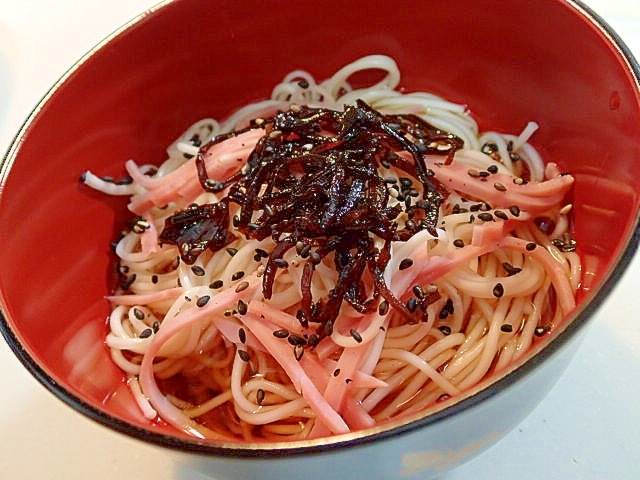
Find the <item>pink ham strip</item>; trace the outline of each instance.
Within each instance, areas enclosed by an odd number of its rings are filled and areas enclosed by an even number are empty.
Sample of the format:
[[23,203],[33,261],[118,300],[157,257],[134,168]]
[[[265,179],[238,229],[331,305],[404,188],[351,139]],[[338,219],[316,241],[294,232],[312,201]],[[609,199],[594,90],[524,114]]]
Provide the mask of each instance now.
[[[129,173],[136,180],[149,191],[131,198],[128,209],[139,215],[143,215],[155,206],[160,207],[180,198],[191,198],[194,192],[202,191],[197,174],[195,158],[163,177],[151,178],[141,174],[133,162],[127,164]],[[248,156],[264,133],[263,129],[252,129],[210,147],[205,154],[205,163],[208,172],[212,179],[222,180],[227,178],[245,164]]]
[[[329,381],[334,375],[338,362],[330,360],[320,361],[314,356],[305,354],[301,360],[303,367],[309,374],[317,388],[321,391],[325,390]],[[344,402],[343,408],[339,412],[351,429],[362,429],[374,426],[376,422],[355,398],[347,397]],[[363,372],[356,370],[353,376],[353,380],[349,385],[350,388],[382,388],[389,385],[387,383]],[[316,438],[330,433],[324,424],[317,423],[312,430],[311,437]]]
[[252,301],[252,311],[261,318],[268,318],[271,323],[273,323],[276,328],[284,329],[293,334],[301,336],[308,332],[301,326],[300,322],[296,317],[271,306],[265,302],[257,300]]
[[428,257],[425,261],[416,262],[412,268],[419,270],[416,275],[416,283],[423,285],[430,283],[458,267],[467,264],[474,259],[482,255],[495,251],[499,247],[499,243],[503,238],[506,225],[510,225],[510,221],[495,221],[476,226],[472,237],[472,243],[441,256]]
[[[536,213],[540,213],[560,203],[574,181],[573,176],[557,174],[558,170],[556,166],[552,165],[547,170],[547,174],[556,174],[551,178],[542,182],[532,182],[524,184],[514,184],[515,176],[500,173],[492,174],[484,180],[469,175],[470,166],[455,161],[448,165],[441,165],[441,158],[435,161],[430,157],[430,163],[435,174],[435,178],[446,187],[487,202],[495,208],[505,208],[516,204],[521,210]],[[505,191],[500,190],[495,187],[496,183],[504,186]]]
[[315,413],[319,422],[326,426],[330,433],[339,434],[349,432],[349,428],[338,412],[327,402],[300,364],[294,357],[292,346],[285,340],[274,337],[273,332],[278,327],[259,314],[253,312],[253,302],[250,302],[247,314],[239,316],[240,321],[253,333],[271,355],[281,366],[288,375],[297,391],[303,396]]
[[107,296],[106,299],[117,305],[146,305],[157,302],[176,298],[185,291],[183,288],[178,287],[147,294],[128,294]]
[[213,318],[213,323],[222,335],[230,342],[236,345],[240,345],[243,344],[256,351],[266,352],[265,349],[252,333],[245,330],[245,339],[244,344],[239,337],[239,331],[242,326],[242,324],[235,319],[231,319],[217,316]]
[[[387,382],[359,370],[356,370],[353,376],[351,386],[354,388],[384,388],[388,386]],[[338,367],[338,362],[330,359],[325,359],[321,363],[328,374],[328,379]]]

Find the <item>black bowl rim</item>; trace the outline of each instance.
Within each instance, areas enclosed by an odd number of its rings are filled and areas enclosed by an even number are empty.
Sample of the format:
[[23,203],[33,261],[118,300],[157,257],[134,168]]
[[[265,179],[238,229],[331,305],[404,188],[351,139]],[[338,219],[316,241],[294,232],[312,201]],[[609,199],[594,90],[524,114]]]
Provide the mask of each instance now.
[[[65,388],[43,369],[22,345],[10,325],[0,304],[0,331],[11,349],[29,373],[57,398],[75,410],[101,425],[130,437],[162,447],[178,451],[216,456],[254,458],[280,458],[284,456],[326,453],[338,447],[355,447],[390,439],[444,421],[462,413],[508,389],[536,370],[582,330],[607,298],[626,271],[640,244],[640,212],[629,239],[604,281],[582,308],[573,313],[565,328],[539,351],[517,367],[489,385],[434,413],[397,426],[392,423],[377,431],[356,432],[352,435],[345,435],[314,442],[291,442],[247,444],[221,444],[160,433],[136,426],[112,416],[86,402]],[[38,103],[15,136],[7,152],[0,163],[0,182],[4,182],[9,172],[24,133],[43,106],[53,94],[77,68],[113,39],[154,12],[177,0],[164,0],[127,22],[100,42],[63,74]],[[605,20],[579,0],[567,0],[568,4],[572,5],[606,34],[625,59],[640,89],[640,66],[625,43]]]

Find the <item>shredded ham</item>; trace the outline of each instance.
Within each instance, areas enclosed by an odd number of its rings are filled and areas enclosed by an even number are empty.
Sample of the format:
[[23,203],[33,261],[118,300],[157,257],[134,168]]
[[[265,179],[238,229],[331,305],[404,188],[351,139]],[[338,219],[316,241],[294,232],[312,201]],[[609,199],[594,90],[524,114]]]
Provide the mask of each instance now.
[[494,208],[506,208],[516,204],[520,209],[534,214],[543,212],[560,203],[572,185],[574,180],[572,176],[560,174],[556,166],[551,164],[546,171],[547,175],[552,174],[553,176],[542,182],[533,182],[518,184],[515,176],[503,173],[492,174],[486,178],[474,177],[469,174],[470,167],[464,163],[454,161],[449,165],[442,164],[439,156],[430,160],[436,178],[446,187],[486,201]]
[[[151,178],[141,173],[139,169],[133,161],[127,161],[126,166],[128,173],[146,189],[145,193],[133,196],[128,206],[129,210],[141,216],[145,215],[153,207],[161,207],[171,202],[176,202],[182,199],[192,199],[198,192],[202,192],[202,188],[199,183],[195,160],[191,159],[187,162],[166,176],[157,178]],[[261,129],[252,129],[211,146],[205,153],[205,164],[211,178],[223,180],[242,167],[258,140],[265,132]]]
[[105,298],[115,305],[125,305],[129,306],[138,305],[147,305],[166,300],[175,299],[184,292],[184,289],[180,287],[168,289],[146,294],[125,294],[108,296]]

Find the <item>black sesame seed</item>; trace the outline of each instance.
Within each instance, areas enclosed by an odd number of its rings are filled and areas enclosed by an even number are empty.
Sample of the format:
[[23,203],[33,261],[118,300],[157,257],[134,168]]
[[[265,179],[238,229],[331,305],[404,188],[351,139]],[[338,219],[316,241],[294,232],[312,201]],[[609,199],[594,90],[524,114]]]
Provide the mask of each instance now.
[[453,241],[453,245],[458,248],[461,248],[465,246],[464,241],[460,239],[456,239]]
[[411,187],[412,187],[413,183],[411,179],[407,177],[400,177],[399,180],[400,183],[403,188],[407,189]]
[[144,320],[145,316],[144,312],[137,308],[134,308],[133,311],[134,316],[139,320]]
[[278,329],[280,330],[275,330],[273,333],[274,336],[278,338],[287,338],[289,335],[289,331],[285,329]]
[[290,334],[287,339],[290,344],[294,346],[299,345],[306,345],[306,340],[302,337],[298,335],[292,334]]
[[199,276],[204,276],[206,273],[205,269],[203,267],[195,265],[196,266],[192,266],[191,269],[194,275]]
[[449,314],[453,314],[454,312],[454,307],[453,300],[450,298],[448,298],[445,304],[445,308],[448,310]]
[[226,248],[226,252],[231,256],[234,256],[238,251],[238,249],[236,248],[228,247],[230,248]]
[[446,336],[450,335],[452,332],[450,327],[445,325],[442,325],[437,328]]
[[241,326],[238,331],[238,336],[241,343],[244,344],[246,343],[246,331]]
[[336,377],[340,374],[340,369],[338,368],[336,368],[333,373],[333,376]]
[[262,249],[258,248],[257,247],[254,251],[256,255],[260,257],[261,258],[267,258],[269,255],[269,253]]
[[358,343],[360,343],[362,342],[362,338],[359,332],[358,333],[355,329],[351,329],[350,332],[350,334],[354,340]]
[[196,300],[196,304],[198,307],[202,307],[206,305],[210,299],[210,297],[209,295],[205,295],[203,296],[198,298],[197,302]]
[[383,316],[387,314],[389,310],[389,305],[387,301],[385,300],[383,300],[379,305],[378,307],[378,311],[379,315]]
[[302,247],[298,253],[299,253],[300,257],[305,258],[307,258],[309,255],[311,249],[311,245],[309,244],[307,244]]
[[151,328],[148,328],[144,330],[139,334],[139,338],[145,339],[146,338],[150,337],[153,333],[153,332]]
[[159,280],[158,275],[155,275],[155,274],[151,276],[151,281],[153,284],[157,284]]
[[307,326],[308,328],[308,320],[306,319],[306,315],[304,311],[300,309],[296,311],[296,317],[299,321],[302,326],[306,328]]
[[502,324],[500,328],[502,332],[509,333],[511,333],[513,330],[513,326],[510,324]]
[[239,293],[245,290],[249,287],[249,283],[246,281],[242,281],[244,282],[240,282],[236,287],[235,292],[238,293]]
[[409,258],[406,258],[402,260],[399,265],[399,270],[404,270],[412,266],[413,264],[413,260]]
[[500,210],[495,210],[494,213],[495,217],[499,218],[503,220],[508,220],[508,215],[504,212]]
[[445,306],[444,305],[439,313],[439,318],[441,319],[445,319],[449,316],[450,312],[446,305]]
[[534,330],[534,334],[539,337],[540,337],[546,334],[551,330],[549,326],[539,326]]
[[533,242],[530,242],[526,244],[525,249],[528,251],[532,251],[536,249],[537,245],[537,244]]
[[484,153],[488,155],[497,151],[498,149],[497,145],[494,143],[485,143],[481,148],[482,153]]
[[487,212],[483,212],[478,214],[478,218],[483,221],[487,222],[489,221],[493,221],[494,219],[492,214]]
[[508,276],[511,276],[516,274],[523,270],[521,269],[523,268],[518,268],[513,266],[509,263],[507,262],[503,262],[502,265],[505,271],[507,272]]
[[284,268],[282,269],[288,268],[289,265],[287,261],[283,259],[278,258],[273,260],[274,264],[279,268]]
[[317,265],[318,264],[322,261],[322,256],[321,258],[320,254],[315,251],[311,251],[309,255],[311,264],[313,265]]
[[248,352],[244,350],[240,350],[239,348],[238,353],[238,354],[241,360],[245,362],[249,362],[250,358],[250,356]]
[[158,332],[160,327],[160,323],[157,321],[155,321],[152,326],[152,329],[154,333],[156,333]]
[[413,297],[407,301],[406,305],[407,309],[411,312],[415,312],[416,308],[417,310],[418,303],[417,299],[414,297]]
[[239,301],[238,299],[237,310],[240,315],[244,315],[247,313],[248,307],[246,303],[241,299]]
[[345,378],[345,383],[348,384],[352,382],[352,379],[351,378],[347,378],[346,380]]
[[504,288],[502,284],[500,283],[496,283],[496,284],[493,288],[492,292],[495,297],[498,298],[502,297],[504,293]]
[[135,281],[137,277],[135,273],[127,277],[122,281],[121,286],[123,290],[128,290],[132,285]]
[[215,193],[215,192],[219,192],[223,190],[225,186],[223,182],[209,179],[208,178],[205,182],[205,187],[211,191]]
[[494,164],[495,165],[490,165],[487,169],[488,172],[494,174],[498,173],[498,166]]
[[244,271],[238,271],[233,274],[231,278],[233,280],[231,281],[236,281],[244,277]]
[[214,289],[218,289],[222,287],[223,285],[223,281],[221,280],[216,280],[210,284],[209,287],[209,288]]
[[256,401],[258,405],[262,405],[263,402],[265,398],[265,391],[262,389],[258,389],[256,392]]
[[511,213],[513,216],[518,217],[520,214],[520,209],[518,206],[514,205],[513,205],[509,207],[510,214]]
[[419,285],[415,285],[412,289],[413,292],[417,299],[423,299],[425,295],[423,290]]

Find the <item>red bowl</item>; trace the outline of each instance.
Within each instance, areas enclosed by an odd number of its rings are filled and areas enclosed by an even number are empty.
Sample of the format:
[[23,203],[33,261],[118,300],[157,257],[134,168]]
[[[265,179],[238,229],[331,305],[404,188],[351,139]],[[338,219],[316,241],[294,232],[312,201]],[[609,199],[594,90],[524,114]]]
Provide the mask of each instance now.
[[[528,413],[558,377],[575,346],[574,339],[610,291],[637,248],[640,181],[640,68],[612,29],[579,2],[507,0],[487,5],[477,0],[417,2],[411,8],[382,1],[324,2],[330,18],[317,14],[317,5],[274,0],[268,3],[192,0],[178,0],[165,3],[126,26],[76,64],[49,92],[27,120],[4,159],[0,175],[0,297],[2,333],[18,357],[45,387],[83,414],[118,431],[155,444],[190,453],[214,463],[217,475],[253,476],[258,465],[266,476],[287,465],[312,466],[329,455],[344,479],[354,461],[368,467],[371,478],[388,478],[402,471],[412,442],[428,443],[432,451],[467,450],[457,462],[491,444]],[[467,105],[483,129],[518,131],[531,119],[541,125],[534,142],[545,159],[574,174],[575,235],[586,269],[577,309],[567,325],[554,333],[544,348],[535,348],[513,372],[469,393],[458,402],[430,416],[339,439],[288,445],[222,445],[189,439],[164,426],[142,420],[103,343],[108,306],[104,299],[113,286],[113,260],[108,246],[127,217],[123,201],[88,192],[77,180],[85,169],[116,177],[124,176],[123,162],[132,157],[140,164],[162,160],[165,147],[189,124],[203,117],[223,118],[241,105],[268,96],[273,85],[294,68],[305,68],[322,79],[353,59],[372,53],[391,55],[399,64],[404,89],[430,91]]]

